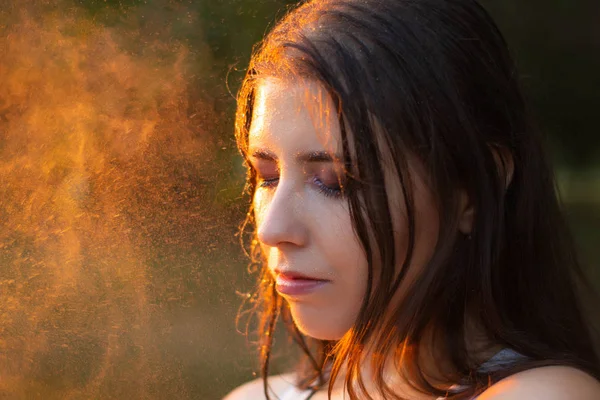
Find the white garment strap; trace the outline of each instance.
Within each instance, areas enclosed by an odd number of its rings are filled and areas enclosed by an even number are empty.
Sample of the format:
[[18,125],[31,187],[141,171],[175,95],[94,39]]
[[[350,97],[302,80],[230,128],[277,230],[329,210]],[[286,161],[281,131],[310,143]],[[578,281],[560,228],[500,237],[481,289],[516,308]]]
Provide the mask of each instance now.
[[302,390],[298,389],[295,385],[292,384],[283,394],[283,396],[279,399],[282,400],[303,400],[307,398],[312,392],[309,390]]

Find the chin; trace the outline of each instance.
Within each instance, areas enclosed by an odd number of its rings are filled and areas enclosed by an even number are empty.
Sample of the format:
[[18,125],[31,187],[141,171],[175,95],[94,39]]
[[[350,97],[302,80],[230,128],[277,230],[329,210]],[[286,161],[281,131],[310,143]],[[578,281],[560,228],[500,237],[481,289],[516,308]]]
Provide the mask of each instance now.
[[304,335],[320,340],[336,341],[340,339],[352,328],[355,317],[351,318],[345,317],[342,313],[307,304],[290,302],[290,311],[295,324]]

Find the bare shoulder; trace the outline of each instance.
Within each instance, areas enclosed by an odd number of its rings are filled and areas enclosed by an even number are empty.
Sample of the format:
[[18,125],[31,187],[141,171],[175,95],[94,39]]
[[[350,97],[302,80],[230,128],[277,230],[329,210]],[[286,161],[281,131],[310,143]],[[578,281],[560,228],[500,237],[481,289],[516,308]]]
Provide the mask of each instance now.
[[560,366],[536,368],[518,373],[500,381],[492,386],[481,395],[477,400],[516,400],[535,399],[558,400],[595,400],[600,399],[600,382],[586,373],[575,368]]
[[[266,398],[264,394],[263,382],[262,378],[259,378],[244,384],[235,389],[226,396],[223,400],[262,400]],[[273,398],[278,398],[293,384],[294,374],[282,374],[284,375],[271,376],[268,378],[269,388]]]

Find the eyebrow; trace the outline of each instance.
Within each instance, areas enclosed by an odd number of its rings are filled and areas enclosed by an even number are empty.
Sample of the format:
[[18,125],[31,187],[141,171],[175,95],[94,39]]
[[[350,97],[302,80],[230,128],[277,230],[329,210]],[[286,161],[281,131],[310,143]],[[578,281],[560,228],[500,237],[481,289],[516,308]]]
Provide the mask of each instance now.
[[[341,160],[341,157],[337,155],[332,155],[331,153],[324,151],[312,151],[310,152],[301,152],[297,154],[295,158],[297,162],[309,163],[314,162],[333,162],[336,160]],[[253,158],[269,161],[277,161],[277,156],[269,150],[263,149],[257,149],[251,153]]]

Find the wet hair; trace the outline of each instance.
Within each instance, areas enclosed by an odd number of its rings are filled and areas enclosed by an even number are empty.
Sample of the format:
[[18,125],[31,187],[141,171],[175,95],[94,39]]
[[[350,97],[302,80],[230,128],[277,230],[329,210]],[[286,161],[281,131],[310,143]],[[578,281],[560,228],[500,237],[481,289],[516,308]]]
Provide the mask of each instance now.
[[[345,191],[355,232],[362,244],[369,268],[366,296],[354,325],[340,341],[324,341],[304,336],[294,324],[285,301],[275,291],[273,280],[263,261],[256,235],[250,246],[252,260],[261,270],[255,304],[259,317],[260,353],[266,398],[273,334],[278,320],[282,320],[290,336],[303,349],[304,358],[297,370],[300,388],[332,388],[343,367],[346,387],[352,399],[371,399],[358,372],[368,345],[376,354],[393,355],[401,372],[416,390],[438,396],[448,395],[448,387],[455,382],[462,386],[448,398],[470,398],[502,378],[522,370],[549,365],[568,365],[600,378],[599,361],[577,288],[584,279],[558,197],[553,174],[543,148],[543,138],[530,116],[506,42],[489,15],[475,0],[321,0],[305,2],[289,12],[255,49],[239,94],[236,118],[236,138],[242,155],[247,158],[248,138],[256,89],[263,78],[308,79],[322,84],[338,108],[344,159],[349,168]],[[394,309],[388,307],[410,264],[415,240],[415,210],[407,155],[415,156],[423,164],[439,213],[439,235],[433,256]],[[525,357],[491,372],[480,368],[480,362],[466,344],[466,326],[473,320],[495,346],[513,349]],[[395,248],[388,188],[384,173],[389,167],[400,184],[407,216],[408,250],[404,260],[399,260]],[[419,351],[428,331],[443,350],[452,371],[446,371],[446,384],[433,384],[421,364]],[[476,212],[470,236],[458,231],[459,192],[466,192]],[[371,361],[375,367],[374,381],[384,398],[402,398],[383,379],[385,358]],[[251,197],[256,187],[256,173],[249,167],[247,189]],[[252,208],[243,230],[255,236]],[[512,178],[507,187],[508,161],[513,164]]]

